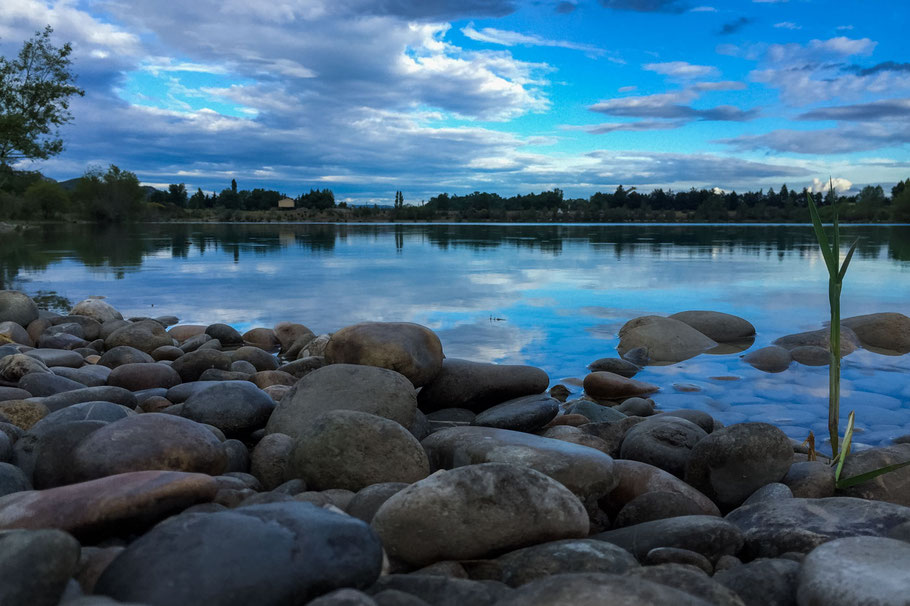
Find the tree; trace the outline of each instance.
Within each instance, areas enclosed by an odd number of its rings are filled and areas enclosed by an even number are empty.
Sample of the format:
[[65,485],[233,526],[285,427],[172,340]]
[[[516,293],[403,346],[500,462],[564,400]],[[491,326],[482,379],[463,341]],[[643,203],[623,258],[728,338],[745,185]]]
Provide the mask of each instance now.
[[17,57],[11,60],[0,56],[0,166],[22,159],[45,159],[63,151],[63,142],[59,135],[59,128],[73,119],[69,109],[69,100],[74,95],[84,96],[84,91],[74,85],[75,77],[70,70],[72,46],[68,43],[59,48],[52,45],[50,39],[53,29],[48,25],[43,32],[37,32],[33,38],[25,42]]
[[189,198],[188,204],[190,209],[200,209],[206,207],[206,196],[201,188],[197,188],[197,192],[193,194],[193,196]]
[[106,174],[98,168],[89,168],[76,186],[74,198],[82,204],[84,211],[91,219],[101,222],[121,222],[133,219],[140,209],[144,195],[138,179],[134,173],[122,170],[111,164]]
[[181,183],[182,184],[170,184],[169,187],[166,200],[170,203],[181,208],[185,208],[187,206],[188,196],[186,189],[185,184]]
[[45,219],[51,219],[66,211],[69,205],[69,196],[58,183],[52,181],[40,180],[33,183],[24,193],[24,200],[29,217],[39,217]]

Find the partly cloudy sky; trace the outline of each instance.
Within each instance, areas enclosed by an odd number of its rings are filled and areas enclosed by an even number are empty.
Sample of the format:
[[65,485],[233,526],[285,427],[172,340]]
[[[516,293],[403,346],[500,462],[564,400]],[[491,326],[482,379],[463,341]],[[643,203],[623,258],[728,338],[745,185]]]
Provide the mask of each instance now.
[[798,189],[834,177],[856,189],[867,183],[889,186],[910,175],[910,8],[899,0],[729,0],[533,0],[192,0],[1,0],[0,53],[9,56],[37,30],[52,24],[56,43],[73,42],[74,70],[87,94],[73,103],[74,122],[63,130],[67,151],[52,160],[27,165],[59,180],[81,175],[89,165],[117,164],[152,185],[184,182],[190,189],[221,190],[234,178],[242,188],[268,187],[293,195],[315,188],[332,188],[338,199],[391,204],[396,189],[412,204],[442,192],[494,191],[506,195],[561,187],[572,198],[634,185],[641,189],[707,187],[741,190],[787,186]]

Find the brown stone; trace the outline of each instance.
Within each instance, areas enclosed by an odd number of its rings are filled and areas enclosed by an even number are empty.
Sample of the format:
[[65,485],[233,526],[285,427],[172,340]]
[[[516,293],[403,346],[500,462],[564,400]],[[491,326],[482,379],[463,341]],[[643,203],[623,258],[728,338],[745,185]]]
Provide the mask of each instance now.
[[40,402],[27,400],[9,400],[0,403],[0,414],[9,419],[9,422],[24,430],[28,430],[37,422],[49,414],[48,408]]
[[595,399],[602,400],[620,399],[649,394],[660,390],[657,386],[633,379],[626,378],[614,373],[603,371],[588,373],[584,380],[584,388],[586,393]]
[[274,329],[258,327],[245,332],[242,336],[245,344],[256,347],[268,352],[274,352],[279,350],[281,343]]
[[877,313],[851,317],[842,320],[842,325],[851,328],[855,333],[864,347],[871,349],[879,353],[894,355],[901,355],[910,352],[910,318],[900,313],[889,312],[887,313]]
[[181,325],[179,326],[173,326],[167,331],[170,336],[181,343],[194,336],[204,333],[207,327],[206,325]]
[[276,385],[288,386],[289,387],[294,385],[298,379],[289,373],[277,370],[267,370],[258,372],[252,376],[252,382],[261,389]]
[[0,529],[24,529],[57,528],[71,533],[78,537],[96,535],[108,530],[118,531],[125,522],[148,524],[197,503],[212,501],[218,488],[213,477],[202,474],[167,471],[141,471],[114,475],[91,481],[40,491],[27,491],[15,493],[0,498]]
[[569,426],[578,427],[585,424],[590,423],[589,419],[583,415],[577,414],[564,414],[556,417],[543,427],[546,429],[557,426]]
[[718,507],[706,496],[670,473],[648,464],[636,461],[616,459],[613,468],[615,478],[619,480],[617,486],[600,502],[607,505],[608,510],[617,511],[629,502],[643,494],[653,492],[669,492],[682,495],[700,506],[704,515],[721,515]]

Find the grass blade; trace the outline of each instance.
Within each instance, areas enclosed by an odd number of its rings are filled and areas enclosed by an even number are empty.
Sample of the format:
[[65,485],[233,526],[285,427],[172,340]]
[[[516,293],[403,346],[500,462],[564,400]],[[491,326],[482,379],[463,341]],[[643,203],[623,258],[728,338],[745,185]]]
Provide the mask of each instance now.
[[842,282],[848,267],[856,248],[858,244],[859,239],[854,241],[849,250],[840,269],[838,276],[838,283]]
[[837,480],[836,485],[839,489],[847,488],[864,483],[886,473],[888,473],[904,467],[910,465],[910,461],[907,461],[890,465],[868,472],[840,480]]
[[855,421],[855,415],[854,411],[851,411],[848,416],[847,426],[845,432],[843,442],[842,449],[838,454],[838,461],[835,473],[835,478],[836,482],[839,482],[843,467],[844,464],[849,453]]
[[830,275],[833,276],[837,275],[836,262],[818,212],[818,210],[811,195],[807,194],[807,200],[813,225],[814,232],[822,253]]

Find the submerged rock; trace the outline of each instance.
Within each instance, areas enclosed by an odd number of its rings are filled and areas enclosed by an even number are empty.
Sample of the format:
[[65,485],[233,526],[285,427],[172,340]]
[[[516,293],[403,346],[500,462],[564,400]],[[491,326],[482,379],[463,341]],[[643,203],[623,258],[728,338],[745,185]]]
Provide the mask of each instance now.
[[522,396],[538,394],[546,391],[550,379],[544,371],[536,367],[519,365],[503,365],[475,362],[459,359],[447,358],[443,361],[441,369],[432,382],[422,388],[418,396],[418,402],[422,411],[428,413],[447,408],[465,408],[476,412],[480,412],[494,405]]
[[910,319],[904,314],[889,312],[856,316],[841,320],[841,324],[853,330],[863,346],[880,353],[903,355],[910,352]]
[[743,318],[730,314],[713,311],[685,311],[670,315],[669,318],[683,322],[715,341],[720,343],[741,340],[753,336],[756,332],[754,326]]
[[620,342],[617,349],[623,357],[631,350],[638,348],[645,348],[652,364],[663,364],[673,363],[688,359],[705,352],[717,346],[717,342],[680,320],[656,316],[642,316],[628,321],[619,331]]

